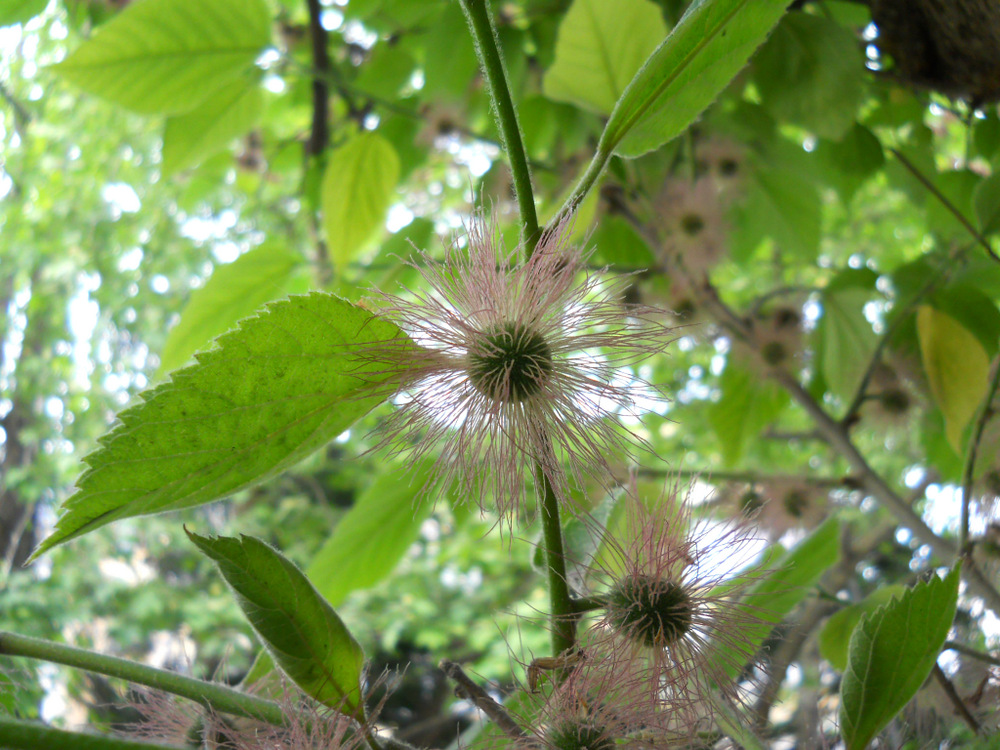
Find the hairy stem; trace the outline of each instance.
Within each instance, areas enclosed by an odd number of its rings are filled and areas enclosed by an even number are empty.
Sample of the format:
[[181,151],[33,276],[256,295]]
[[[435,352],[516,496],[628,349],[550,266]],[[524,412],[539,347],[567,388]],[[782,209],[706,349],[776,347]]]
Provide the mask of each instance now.
[[515,108],[512,100],[495,30],[486,0],[460,0],[475,43],[476,52],[488,87],[493,108],[503,145],[508,157],[527,250],[527,257],[531,256],[540,235],[533,194],[530,172]]
[[[259,720],[279,726],[286,722],[281,706],[275,702],[249,695],[220,684],[196,679],[137,663],[130,660],[105,655],[79,648],[12,633],[0,631],[0,655],[27,657],[60,664],[121,679],[183,697],[206,706],[216,711]],[[35,747],[48,747],[43,744]]]
[[537,471],[542,503],[541,514],[542,518],[544,543],[546,555],[551,611],[551,623],[553,654],[558,655],[573,649],[576,642],[576,619],[578,609],[570,594],[567,580],[564,547],[557,496],[548,478],[540,468]]
[[106,736],[82,733],[53,728],[42,724],[0,716],[0,747],[11,750],[38,750],[42,748],[49,750],[183,750],[175,746],[153,744],[143,741],[134,741]]
[[520,741],[525,735],[523,731],[507,712],[502,705],[498,703],[481,687],[472,680],[456,662],[445,659],[440,661],[439,667],[449,679],[456,683],[456,691],[462,694],[489,717],[509,738]]

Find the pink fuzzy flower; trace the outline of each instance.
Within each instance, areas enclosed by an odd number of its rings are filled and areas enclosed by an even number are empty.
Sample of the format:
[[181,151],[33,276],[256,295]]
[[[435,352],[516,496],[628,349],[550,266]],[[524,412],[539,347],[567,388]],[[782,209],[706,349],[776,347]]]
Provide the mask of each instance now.
[[381,293],[381,314],[406,331],[411,341],[385,343],[371,353],[399,384],[398,408],[385,428],[388,442],[414,459],[437,450],[437,479],[444,484],[456,483],[461,494],[485,506],[491,493],[503,518],[509,520],[523,502],[525,476],[540,470],[563,501],[571,483],[588,474],[608,482],[610,460],[628,458],[636,441],[618,425],[620,417],[639,417],[643,411],[641,399],[655,398],[655,391],[628,368],[644,357],[663,351],[672,334],[653,310],[620,302],[629,279],[583,272],[584,255],[568,245],[566,224],[544,234],[531,258],[523,261],[502,246],[497,227],[477,216],[469,227],[466,248],[451,247],[443,264],[433,264],[425,254],[420,272],[427,286],[404,297]]
[[737,703],[740,699],[739,679],[746,666],[752,663],[759,640],[771,629],[766,617],[743,599],[755,574],[736,575],[755,558],[762,543],[746,525],[692,523],[688,507],[675,488],[652,507],[630,495],[622,500],[628,504],[623,533],[606,536],[611,552],[592,571],[595,593],[602,604],[602,615],[585,638],[592,648],[634,661],[640,669],[646,669],[676,701],[692,707],[694,714],[712,715],[712,694]]

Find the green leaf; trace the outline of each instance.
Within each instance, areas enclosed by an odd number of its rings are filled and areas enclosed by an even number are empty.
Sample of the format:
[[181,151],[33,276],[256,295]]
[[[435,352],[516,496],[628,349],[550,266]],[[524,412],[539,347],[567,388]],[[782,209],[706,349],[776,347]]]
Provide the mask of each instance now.
[[176,114],[191,110],[251,66],[262,49],[270,43],[270,13],[262,0],[143,0],[131,4],[64,60],[51,68],[66,80],[86,91],[138,112]]
[[[978,186],[984,180],[981,176],[970,170],[953,170],[943,172],[932,178],[933,182],[941,192],[965,217],[972,216],[974,194]],[[963,240],[969,239],[969,233],[949,209],[945,206],[934,195],[926,195],[927,228],[947,238],[959,238]]]
[[[692,4],[676,26],[630,82],[611,115],[601,139],[602,145],[626,157],[636,157],[657,148],[682,132],[718,95],[740,71],[783,14],[791,0],[700,0]],[[618,3],[604,3],[617,8]]]
[[307,291],[308,277],[295,272],[303,270],[304,260],[299,254],[273,243],[266,243],[242,255],[233,262],[217,267],[204,286],[192,293],[177,325],[172,328],[163,349],[158,375],[162,376],[188,363],[196,352],[207,347],[214,338],[235,327],[237,321],[249,316],[265,303],[293,293]]
[[976,337],[952,317],[928,305],[921,305],[917,312],[917,329],[922,359],[933,396],[945,419],[948,441],[958,454],[963,454],[963,431],[976,412],[988,390],[989,357]]
[[[761,576],[759,568],[747,575],[760,579],[749,588],[745,601],[751,609],[752,621],[741,624],[740,641],[751,651],[759,650],[775,625],[781,622],[788,613],[811,592],[827,569],[837,564],[840,558],[840,525],[836,518],[829,518],[805,539],[785,553],[778,544],[769,549],[761,567],[770,571]],[[741,666],[739,659],[723,657],[719,663],[726,664],[729,674],[735,674]]]
[[816,154],[823,166],[827,181],[837,190],[845,204],[849,203],[858,189],[884,165],[885,158],[881,143],[871,130],[859,124],[855,124],[839,141],[821,140],[816,149]]
[[239,328],[217,339],[217,348],[197,355],[198,363],[174,373],[168,382],[141,394],[142,402],[120,413],[118,425],[100,440],[102,447],[84,459],[89,467],[77,482],[77,492],[65,502],[53,533],[41,543],[34,557],[61,543],[119,519],[196,506],[220,498],[280,473],[342,432],[386,397],[385,376],[356,353],[366,345],[403,336],[397,327],[340,298],[319,292],[270,304],[258,316],[242,321]]
[[332,607],[293,563],[272,547],[253,537],[202,537],[185,529],[189,538],[208,556],[216,562],[222,575],[232,589],[241,608],[273,659],[293,682],[316,701],[362,721],[365,717],[361,683],[364,659],[363,651]]
[[575,104],[604,116],[610,113],[631,79],[668,33],[658,6],[647,0],[620,0],[610,3],[605,0],[574,0],[560,24],[553,63],[543,78],[542,91],[551,99]]
[[420,493],[433,471],[433,461],[425,458],[417,467],[408,469],[402,476],[391,468],[376,478],[338,523],[333,533],[316,553],[307,568],[307,575],[323,596],[335,606],[341,603],[351,591],[370,587],[390,574],[416,537],[421,525],[433,509],[433,498],[421,498]]
[[747,442],[756,437],[762,429],[778,415],[787,402],[787,395],[776,385],[748,369],[730,361],[720,378],[721,398],[708,407],[708,420],[720,442],[724,465],[731,466],[737,464],[741,458]]
[[895,584],[878,588],[861,602],[845,607],[832,615],[827,621],[820,633],[818,639],[819,650],[823,658],[827,659],[836,670],[843,672],[847,663],[850,637],[861,618],[887,602],[892,598],[902,594],[907,590],[903,585]]
[[391,144],[375,132],[368,132],[357,135],[332,153],[324,174],[321,189],[321,204],[325,233],[333,260],[341,268],[354,259],[384,222],[399,176],[399,160]]
[[0,27],[21,23],[25,23],[46,9],[49,0],[4,0],[0,5]]
[[973,202],[979,230],[984,235],[989,235],[1000,231],[1000,174],[995,173],[976,184],[973,195]]
[[237,83],[224,87],[209,97],[194,109],[183,114],[167,118],[163,137],[162,176],[166,178],[184,169],[198,164],[202,159],[223,149],[234,139],[241,136],[255,126],[261,117],[263,106],[262,90],[255,76],[241,77]]
[[831,391],[845,401],[850,400],[855,394],[877,345],[878,338],[863,312],[864,307],[872,298],[872,291],[859,287],[850,287],[823,293],[823,316],[820,326],[823,339],[823,357],[822,366],[824,378]]
[[855,629],[850,641],[848,660],[841,687],[840,727],[848,750],[863,750],[875,736],[909,701],[930,674],[947,636],[956,612],[960,570],[957,565],[944,580],[937,577],[920,583],[901,596],[867,615]]
[[772,237],[782,250],[806,260],[811,260],[818,254],[821,235],[821,222],[822,202],[813,180],[792,169],[770,168],[765,165],[753,170],[751,183],[748,187],[748,198],[740,213],[744,221],[752,225],[751,233]]
[[822,137],[838,140],[846,134],[854,123],[855,112],[865,99],[865,60],[854,33],[823,16],[804,13],[792,13],[785,16],[754,60],[755,79],[763,104],[777,119],[793,122]]

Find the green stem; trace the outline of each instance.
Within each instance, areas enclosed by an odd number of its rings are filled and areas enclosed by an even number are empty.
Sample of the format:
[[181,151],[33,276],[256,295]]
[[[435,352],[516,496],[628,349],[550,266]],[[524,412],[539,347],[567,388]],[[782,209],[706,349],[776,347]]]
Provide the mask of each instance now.
[[963,474],[962,495],[962,502],[959,535],[959,548],[958,553],[960,557],[968,555],[972,552],[969,537],[970,517],[970,509],[975,473],[975,467],[978,451],[986,423],[993,414],[991,407],[1000,385],[1000,355],[992,363],[992,378],[986,395],[977,412],[970,441]]
[[124,659],[105,655],[79,648],[12,633],[0,631],[0,655],[19,656],[48,661],[129,681],[189,699],[217,711],[259,720],[278,726],[286,724],[282,708],[278,703],[253,696],[219,684],[191,678]]
[[613,153],[613,148],[606,146],[603,134],[596,151],[586,171],[581,177],[573,191],[550,223],[552,227],[569,218],[595,185],[603,173]]
[[[515,108],[511,97],[494,24],[490,16],[487,0],[460,0],[475,43],[477,53],[489,91],[503,145],[509,159],[520,216],[527,258],[531,258],[540,236],[540,232],[534,201],[530,172]],[[536,471],[542,504],[542,519],[550,590],[552,641],[555,656],[575,646],[576,611],[568,589],[562,532],[557,496],[547,476],[540,468]]]
[[543,535],[547,560],[548,579],[551,610],[551,620],[553,655],[558,655],[574,648],[576,640],[576,622],[578,614],[577,607],[570,594],[567,579],[562,531],[557,496],[548,478],[539,466],[537,472],[542,498],[542,512]]
[[528,258],[532,254],[540,235],[533,195],[530,172],[515,108],[511,96],[496,33],[486,0],[460,0],[475,43],[477,53],[489,91],[503,146],[506,150],[512,173],[515,192],[522,224]]
[[76,732],[58,729],[32,722],[0,716],[0,746],[6,750],[38,750],[42,747],[46,750],[182,750],[177,747]]

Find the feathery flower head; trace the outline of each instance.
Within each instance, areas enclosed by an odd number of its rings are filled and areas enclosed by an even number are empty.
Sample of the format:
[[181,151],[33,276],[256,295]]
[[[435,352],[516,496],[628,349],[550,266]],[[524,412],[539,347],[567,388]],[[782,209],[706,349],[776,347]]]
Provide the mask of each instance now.
[[689,706],[678,704],[663,695],[657,683],[635,669],[634,662],[613,655],[581,651],[572,668],[552,690],[538,709],[528,716],[518,717],[527,732],[523,746],[549,748],[553,750],[610,750],[626,748],[669,746],[692,733]]
[[727,699],[739,700],[738,677],[755,656],[756,643],[751,640],[765,622],[761,613],[742,600],[754,577],[753,573],[735,576],[758,556],[761,542],[750,528],[740,523],[692,523],[689,503],[680,501],[676,485],[666,498],[651,506],[631,495],[622,500],[628,503],[625,542],[607,538],[613,553],[610,562],[600,562],[594,574],[596,593],[603,598],[603,614],[588,636],[597,649],[631,659],[656,678],[666,695],[711,715],[710,692],[714,690]]
[[821,488],[802,480],[791,477],[781,477],[762,482],[757,486],[763,501],[755,520],[758,526],[767,533],[770,538],[777,539],[792,529],[802,529],[811,530],[818,526],[828,514],[829,506],[826,494]]
[[568,224],[544,233],[532,257],[523,261],[502,246],[496,225],[476,216],[469,228],[466,248],[451,247],[443,264],[433,265],[424,254],[425,267],[419,269],[428,287],[406,299],[380,292],[382,315],[404,329],[411,341],[399,345],[389,344],[372,353],[394,377],[402,393],[398,408],[386,426],[387,441],[417,458],[440,445],[436,478],[445,483],[456,482],[461,493],[482,502],[483,492],[492,492],[502,516],[508,520],[523,498],[525,475],[539,468],[563,501],[570,483],[586,474],[607,480],[609,459],[631,453],[636,441],[618,427],[619,418],[641,416],[642,399],[656,398],[655,390],[628,369],[645,357],[662,351],[672,336],[656,310],[621,302],[629,277],[610,278],[582,271],[585,256],[567,244]]
[[654,223],[662,238],[663,258],[669,268],[680,267],[696,278],[704,275],[722,260],[726,252],[725,222],[716,186],[707,178],[700,178],[692,182],[673,178],[668,180],[655,201],[654,208],[656,215]]

